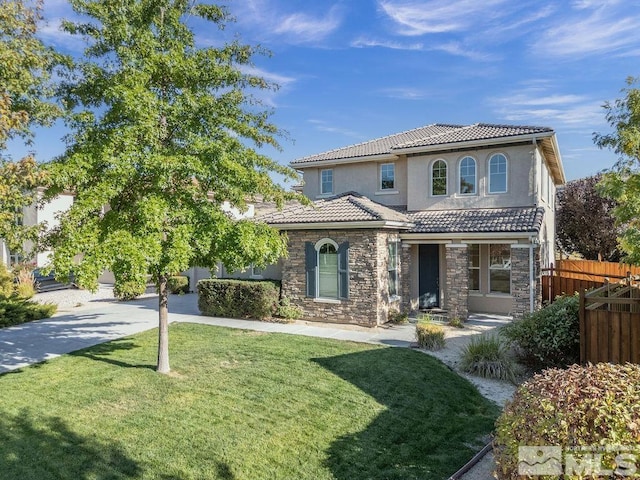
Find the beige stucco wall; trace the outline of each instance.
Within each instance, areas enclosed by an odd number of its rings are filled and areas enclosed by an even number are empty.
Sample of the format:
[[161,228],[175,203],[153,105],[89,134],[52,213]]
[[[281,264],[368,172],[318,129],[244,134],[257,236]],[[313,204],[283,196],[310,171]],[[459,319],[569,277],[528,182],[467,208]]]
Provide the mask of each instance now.
[[[535,205],[535,200],[533,188],[534,184],[533,176],[534,172],[532,159],[534,150],[532,144],[494,149],[484,149],[423,155],[410,157],[407,164],[408,188],[408,210],[438,209],[492,208]],[[503,153],[507,159],[507,193],[489,193],[488,178],[488,160],[496,153]],[[475,158],[477,181],[476,194],[459,194],[459,163],[466,155]],[[445,160],[448,168],[447,175],[448,181],[447,196],[433,196],[431,190],[431,167],[439,159]]]
[[[406,157],[402,157],[395,161],[366,162],[327,166],[319,168],[308,168],[304,170],[304,186],[303,193],[312,200],[323,198],[320,194],[320,171],[324,169],[333,169],[334,189],[333,194],[338,194],[350,191],[355,191],[379,203],[387,205],[407,205],[407,164]],[[380,191],[380,164],[395,163],[395,188],[390,191]]]
[[[69,194],[62,194],[56,197],[39,209],[29,209],[34,212],[36,216],[35,221],[38,223],[45,223],[48,229],[52,228],[60,224],[56,217],[59,213],[67,211],[72,206],[74,199],[73,195]],[[37,266],[45,266],[49,261],[52,251],[44,251],[38,253],[36,258]]]

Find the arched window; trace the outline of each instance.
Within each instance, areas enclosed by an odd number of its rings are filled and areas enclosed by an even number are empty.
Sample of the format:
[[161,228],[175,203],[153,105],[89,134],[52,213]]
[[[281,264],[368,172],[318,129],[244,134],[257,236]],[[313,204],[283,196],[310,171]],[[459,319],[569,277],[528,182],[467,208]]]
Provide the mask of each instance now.
[[339,245],[329,238],[324,238],[315,243],[305,242],[306,296],[321,299],[349,299],[349,282],[348,259],[349,242],[344,242]]
[[504,154],[493,154],[489,161],[489,193],[503,193],[507,192],[507,160]]
[[476,194],[476,162],[474,158],[467,156],[462,159],[460,163],[460,194]]
[[443,160],[438,160],[432,164],[431,181],[431,191],[433,196],[442,196],[447,195],[447,163]]

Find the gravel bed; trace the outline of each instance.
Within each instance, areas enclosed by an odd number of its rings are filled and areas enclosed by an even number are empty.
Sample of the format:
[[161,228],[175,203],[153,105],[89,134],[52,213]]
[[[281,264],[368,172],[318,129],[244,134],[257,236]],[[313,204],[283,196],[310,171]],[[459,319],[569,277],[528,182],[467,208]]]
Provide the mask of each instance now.
[[[58,312],[63,312],[72,310],[91,305],[91,302],[104,301],[114,301],[115,299],[113,292],[113,285],[109,284],[100,284],[96,292],[75,288],[70,288],[61,290],[39,293],[34,296],[32,300],[42,303],[53,303],[58,305]],[[139,298],[149,297],[155,295],[153,287],[149,287],[146,293]]]

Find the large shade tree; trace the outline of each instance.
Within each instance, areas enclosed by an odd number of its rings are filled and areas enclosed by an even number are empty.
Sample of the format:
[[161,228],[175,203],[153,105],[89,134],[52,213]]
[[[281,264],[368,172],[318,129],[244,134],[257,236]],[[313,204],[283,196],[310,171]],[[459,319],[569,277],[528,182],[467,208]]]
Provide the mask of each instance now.
[[561,251],[567,254],[579,254],[588,260],[594,260],[616,262],[620,260],[620,253],[617,239],[619,230],[616,225],[613,211],[616,205],[615,200],[603,196],[598,189],[598,184],[603,176],[596,175],[568,182],[562,190],[558,192],[558,198],[556,212],[556,239],[557,245]]
[[33,125],[49,125],[61,112],[59,106],[53,101],[50,81],[52,70],[63,58],[43,45],[36,35],[41,15],[41,3],[26,4],[20,0],[0,0],[0,236],[13,254],[24,255],[33,251],[25,252],[25,243],[37,241],[42,225],[25,225],[21,222],[23,209],[37,201],[37,188],[45,184],[46,178],[32,155],[14,160],[8,153],[9,142],[31,142]]
[[183,0],[70,0],[74,10],[88,20],[82,23],[64,22],[66,32],[82,36],[89,42],[83,58],[61,86],[66,104],[74,113],[69,124],[72,130],[67,151],[48,168],[53,182],[49,196],[71,188],[77,197],[51,237],[55,270],[61,275],[74,271],[76,280],[83,287],[96,288],[98,277],[105,268],[113,271],[117,285],[144,285],[148,275],[157,283],[159,295],[159,342],[157,371],[169,372],[167,276],[194,266],[214,267],[219,260],[232,270],[252,264],[263,265],[286,254],[286,239],[269,226],[248,220],[236,220],[228,212],[229,206],[243,210],[251,199],[257,196],[280,204],[296,196],[272,180],[273,172],[295,181],[295,172],[260,153],[263,146],[278,147],[280,132],[269,120],[270,112],[262,108],[250,91],[275,88],[261,77],[249,73],[252,59],[260,50],[236,41],[223,43],[211,37],[205,43],[223,46],[199,47],[189,22],[210,22],[208,36],[212,37],[232,19],[224,7]]
[[618,156],[616,164],[605,174],[601,184],[602,193],[615,200],[619,203],[613,212],[618,225],[622,227],[622,231],[619,237],[620,246],[625,255],[624,260],[633,264],[640,264],[640,89],[638,89],[638,79],[627,78],[627,87],[622,90],[623,97],[612,102],[605,103],[606,119],[613,129],[611,133],[594,135],[595,143],[601,148],[608,148],[614,151]]

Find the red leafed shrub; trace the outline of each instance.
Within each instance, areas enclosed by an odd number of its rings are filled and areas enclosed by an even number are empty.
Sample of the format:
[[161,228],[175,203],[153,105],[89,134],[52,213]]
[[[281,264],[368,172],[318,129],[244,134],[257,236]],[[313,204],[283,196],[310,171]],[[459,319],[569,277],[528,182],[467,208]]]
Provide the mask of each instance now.
[[[564,453],[582,447],[605,448],[609,446],[634,446],[640,471],[640,366],[631,364],[619,365],[600,363],[595,365],[582,366],[574,365],[565,370],[559,369],[550,369],[536,375],[521,386],[496,423],[496,434],[494,442],[494,453],[497,465],[497,473],[500,480],[527,478],[518,476],[518,446],[549,446],[562,447]],[[602,468],[616,470],[616,451],[602,454]],[[597,475],[570,475],[564,475],[564,479],[601,478]],[[555,476],[531,478],[559,478]]]

